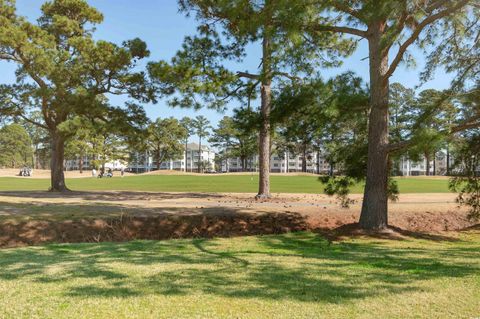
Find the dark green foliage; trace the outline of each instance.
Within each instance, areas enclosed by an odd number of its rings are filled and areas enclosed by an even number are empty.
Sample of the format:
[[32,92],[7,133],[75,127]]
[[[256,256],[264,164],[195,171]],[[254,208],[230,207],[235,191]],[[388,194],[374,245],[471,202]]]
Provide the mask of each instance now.
[[157,169],[160,169],[161,164],[164,162],[177,159],[182,155],[184,150],[182,143],[187,136],[187,132],[177,119],[173,118],[169,118],[163,119],[159,118],[154,122],[150,123],[147,130],[148,134],[146,140],[148,149],[153,152],[154,158],[157,164]]
[[469,212],[468,217],[473,220],[480,221],[480,134],[478,131],[465,139],[461,145],[462,146],[457,147],[456,156],[456,176],[451,177],[449,184],[449,188],[453,191],[458,192],[457,202],[462,206],[469,206]]
[[246,170],[247,159],[255,154],[258,148],[257,143],[256,129],[252,128],[252,124],[249,118],[248,110],[236,109],[233,117],[225,116],[219,123],[217,128],[213,129],[213,133],[209,141],[211,145],[220,149],[221,154],[218,153],[220,160],[227,160],[231,158],[240,158],[242,165],[242,170]]
[[20,124],[11,124],[0,128],[0,167],[17,168],[24,165],[32,166],[32,158],[33,152],[32,145],[32,141],[26,130]]
[[426,68],[422,75],[424,82],[428,81],[439,67],[443,67],[446,72],[453,74],[452,87],[455,91],[471,87],[477,81],[480,74],[480,6],[478,6],[478,1],[470,1],[469,11],[465,11],[460,17],[445,20],[442,26],[444,34],[442,40],[436,48],[428,55],[427,60]]
[[[7,103],[0,103],[0,114],[22,119],[43,128],[49,132],[51,143],[52,190],[61,191],[66,190],[63,173],[64,151],[65,142],[75,135],[79,116],[85,120],[107,120],[119,127],[122,134],[131,130],[127,126],[132,125],[144,114],[135,104],[128,104],[123,108],[112,107],[107,101],[107,94],[121,95],[145,101],[153,99],[153,93],[145,78],[145,73],[137,71],[138,61],[149,55],[146,45],[137,38],[119,45],[106,41],[94,39],[95,26],[103,21],[103,15],[84,0],[55,0],[46,2],[41,8],[41,14],[36,24],[15,14],[15,2],[0,0],[0,59],[17,64],[17,77],[15,85],[4,85],[0,87],[0,100]],[[39,111],[42,115],[41,122],[31,117],[34,111]]]
[[389,176],[388,183],[388,188],[387,190],[389,199],[393,202],[397,201],[398,200],[398,196],[400,192],[399,190],[398,183],[397,181],[390,177]]
[[356,183],[355,179],[347,176],[321,176],[319,178],[320,182],[324,184],[324,193],[330,196],[336,195],[338,200],[343,208],[349,208],[352,203],[353,205],[356,201],[348,197],[350,190]]
[[[359,178],[365,176],[366,138],[366,115],[368,111],[368,92],[361,79],[352,72],[347,72],[327,81],[318,79],[285,87],[276,99],[272,116],[279,124],[279,128],[288,145],[304,145],[308,151],[320,151],[321,155],[332,165],[336,165],[339,170],[354,178]],[[287,146],[288,150],[294,153],[299,151]]]

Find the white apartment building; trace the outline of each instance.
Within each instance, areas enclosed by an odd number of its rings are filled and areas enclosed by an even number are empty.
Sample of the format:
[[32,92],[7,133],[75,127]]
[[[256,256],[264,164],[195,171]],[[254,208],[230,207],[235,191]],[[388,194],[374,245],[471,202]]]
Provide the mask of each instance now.
[[[408,156],[402,156],[399,162],[399,171],[402,176],[412,176],[427,175],[427,163],[425,158],[423,157],[418,161],[414,161],[408,158]],[[445,175],[447,170],[447,157],[445,151],[440,151],[436,153],[435,159],[430,160],[430,166],[429,175]],[[453,159],[450,155],[449,163],[450,161],[450,167],[452,167]]]
[[[114,160],[116,161],[110,161],[106,163],[105,164],[105,168],[108,169],[117,170],[126,169],[127,167],[127,162],[119,160]],[[75,159],[71,160],[66,160],[65,163],[65,170],[69,171],[72,170],[79,170],[80,168],[80,158]],[[86,155],[83,158],[82,168],[85,170],[91,169],[92,167],[92,159],[90,156]]]
[[[198,171],[199,164],[204,171],[213,171],[215,166],[215,153],[207,145],[202,145],[201,151],[199,156],[199,145],[195,143],[189,143],[187,146],[187,150],[186,163],[185,160],[185,152],[182,153],[182,157],[174,160],[171,160],[161,163],[160,170],[174,170],[181,171],[194,172]],[[148,172],[158,169],[157,164],[152,155],[147,152],[143,153],[137,153],[133,154],[129,164],[128,165],[128,169],[133,172]]]
[[[272,154],[270,161],[270,171],[275,173],[302,172],[302,164],[303,156],[286,153],[281,156],[277,154]],[[316,153],[309,153],[307,156],[306,166],[307,172],[314,173],[328,173],[330,170],[330,165],[324,158]],[[241,172],[242,170],[241,158],[231,158],[222,162],[221,169],[222,172]],[[257,155],[246,160],[245,171],[257,171],[259,159]]]

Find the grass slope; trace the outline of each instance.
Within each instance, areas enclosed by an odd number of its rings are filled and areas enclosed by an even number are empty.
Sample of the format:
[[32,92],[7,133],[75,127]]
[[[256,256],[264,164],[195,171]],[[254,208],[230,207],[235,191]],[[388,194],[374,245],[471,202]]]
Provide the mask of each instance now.
[[2,318],[297,318],[471,318],[480,316],[480,232],[462,233],[460,241],[450,241],[357,239],[330,244],[316,235],[309,233],[208,240],[200,239],[157,242],[141,241],[116,244],[110,243],[98,244],[54,245],[0,251],[0,306]]
[[[80,178],[67,180],[67,185],[73,190],[83,191],[108,190],[141,191],[199,192],[244,192],[255,193],[258,189],[258,175],[224,175],[217,176],[207,175],[203,176],[187,175],[145,175],[147,176],[116,177],[109,179]],[[318,180],[317,176],[271,176],[271,189],[273,193],[311,193],[316,194],[324,192],[322,185]],[[448,193],[448,181],[444,179],[412,178],[397,178],[401,193]],[[26,179],[5,177],[0,179],[0,191],[45,190],[49,188],[49,179]],[[352,189],[352,193],[361,193],[364,185],[358,184]]]

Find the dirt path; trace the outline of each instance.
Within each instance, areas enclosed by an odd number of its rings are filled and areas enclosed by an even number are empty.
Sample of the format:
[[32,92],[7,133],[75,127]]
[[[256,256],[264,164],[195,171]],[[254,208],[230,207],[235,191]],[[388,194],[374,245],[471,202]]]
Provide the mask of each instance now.
[[[305,230],[332,229],[358,221],[361,205],[361,195],[352,195],[358,201],[348,209],[341,209],[334,199],[324,195],[300,194],[285,194],[274,196],[270,201],[256,201],[253,194],[158,193],[132,192],[74,192],[66,195],[41,192],[0,192],[0,246],[12,246],[50,242],[65,242],[143,239],[160,239],[184,237],[203,237],[245,235],[281,232],[295,230]],[[417,232],[438,233],[463,229],[472,225],[466,218],[466,212],[455,204],[455,194],[403,194],[398,202],[390,204],[389,216],[391,225],[408,231]]]

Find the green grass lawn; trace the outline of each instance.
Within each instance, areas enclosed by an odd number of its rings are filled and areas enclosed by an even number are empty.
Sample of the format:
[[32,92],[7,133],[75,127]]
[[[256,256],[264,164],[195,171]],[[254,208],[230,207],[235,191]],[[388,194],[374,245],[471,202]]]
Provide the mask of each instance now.
[[[255,193],[258,189],[258,175],[207,175],[203,176],[193,175],[157,175],[135,176],[121,178],[117,177],[110,179],[96,179],[92,178],[72,179],[67,180],[67,184],[72,190],[85,191],[108,190],[143,191],[197,192],[244,192]],[[323,189],[322,185],[318,180],[317,176],[271,176],[271,189],[273,193],[322,193]],[[401,193],[441,193],[448,192],[448,181],[444,179],[410,178],[397,178]],[[49,180],[45,179],[11,178],[0,178],[0,191],[45,190],[49,188]],[[362,193],[363,184],[358,184],[352,189],[352,193]]]
[[139,241],[126,243],[70,244],[0,250],[0,318],[301,318],[476,318],[480,316],[480,232],[462,233],[459,241],[452,241],[356,239],[331,244],[314,234],[308,233],[207,240],[201,239],[165,241],[161,242]]

